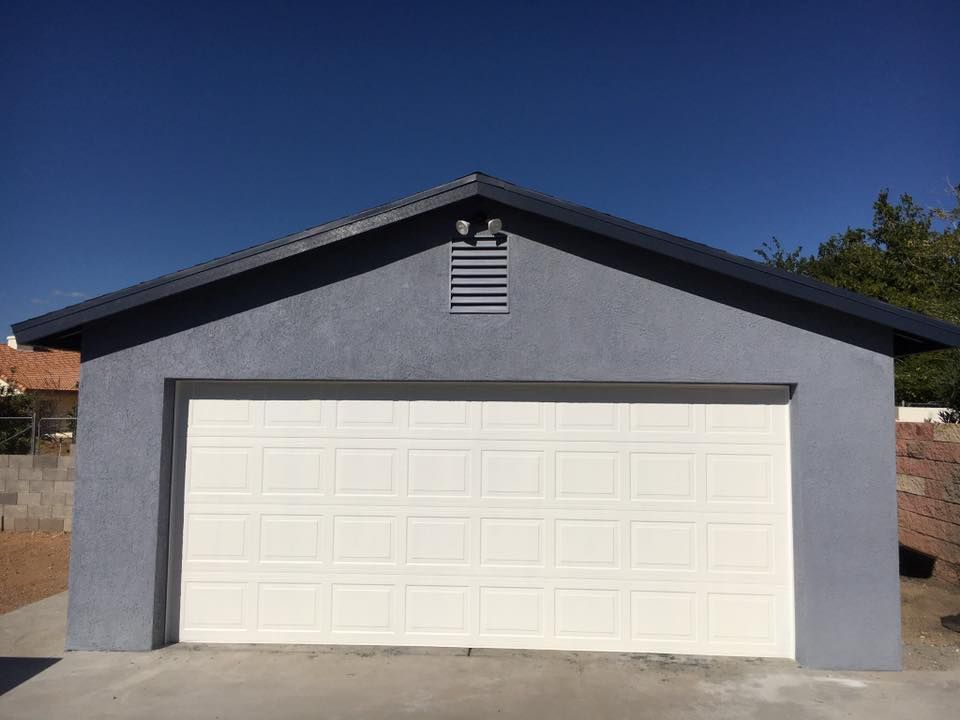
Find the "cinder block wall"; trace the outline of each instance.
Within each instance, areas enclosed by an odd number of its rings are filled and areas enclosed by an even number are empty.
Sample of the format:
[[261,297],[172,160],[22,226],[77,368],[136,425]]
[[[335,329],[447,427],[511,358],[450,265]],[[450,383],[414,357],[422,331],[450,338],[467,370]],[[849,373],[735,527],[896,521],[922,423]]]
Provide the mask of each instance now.
[[74,491],[74,457],[70,455],[0,455],[0,531],[38,531],[51,532],[72,531],[72,510]]
[[933,574],[955,584],[960,584],[960,425],[897,422],[897,480],[900,541],[902,545],[935,558]]

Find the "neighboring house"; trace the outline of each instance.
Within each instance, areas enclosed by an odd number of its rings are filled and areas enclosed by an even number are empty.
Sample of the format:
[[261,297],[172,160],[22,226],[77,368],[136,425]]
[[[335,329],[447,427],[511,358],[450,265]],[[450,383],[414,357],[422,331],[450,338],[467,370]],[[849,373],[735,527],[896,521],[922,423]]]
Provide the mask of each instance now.
[[82,424],[77,479],[68,640],[69,649],[146,649],[174,641],[425,645],[774,656],[824,668],[899,668],[900,646],[893,382],[895,356],[960,345],[960,328],[476,173],[395,202],[15,325],[23,341],[83,351]]
[[80,366],[80,353],[35,346],[18,345],[15,336],[8,336],[6,345],[0,345],[0,384],[35,397],[38,412],[49,417],[63,417],[76,412],[78,397]]
[[913,406],[898,406],[896,408],[896,418],[898,422],[929,422],[938,423],[942,422],[941,418],[943,413],[949,412],[949,408],[939,407]]

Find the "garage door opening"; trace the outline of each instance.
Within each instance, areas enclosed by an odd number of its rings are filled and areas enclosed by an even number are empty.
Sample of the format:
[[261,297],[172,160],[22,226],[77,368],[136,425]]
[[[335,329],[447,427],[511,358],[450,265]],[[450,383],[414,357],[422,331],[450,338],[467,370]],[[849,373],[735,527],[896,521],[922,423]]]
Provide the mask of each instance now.
[[506,384],[284,383],[182,383],[178,384],[176,457],[169,638],[186,642],[359,644],[620,651],[794,657],[794,625],[788,394],[787,387]]

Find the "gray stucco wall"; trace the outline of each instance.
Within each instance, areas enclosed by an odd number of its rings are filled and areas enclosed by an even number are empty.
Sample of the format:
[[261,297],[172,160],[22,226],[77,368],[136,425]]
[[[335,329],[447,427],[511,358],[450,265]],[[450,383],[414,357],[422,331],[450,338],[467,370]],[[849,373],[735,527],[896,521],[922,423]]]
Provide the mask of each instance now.
[[451,208],[330,246],[85,329],[68,638],[69,649],[148,649],[164,642],[173,379],[224,379],[572,381],[790,384],[795,548],[797,657],[802,664],[826,668],[899,668],[900,651],[894,451],[892,339],[889,331],[790,300],[506,208],[495,208],[511,233],[511,313],[504,315],[452,315],[447,312],[448,248],[453,219],[467,208]]

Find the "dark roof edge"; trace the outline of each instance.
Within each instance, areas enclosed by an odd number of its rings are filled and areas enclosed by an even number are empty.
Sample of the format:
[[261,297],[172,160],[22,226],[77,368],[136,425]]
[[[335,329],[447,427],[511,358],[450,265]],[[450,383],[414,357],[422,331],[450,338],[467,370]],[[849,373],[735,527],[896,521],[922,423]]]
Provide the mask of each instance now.
[[[904,338],[929,343],[932,350],[947,347],[960,347],[960,327],[941,320],[800,275],[777,269],[759,262],[582,206],[486,176],[480,175],[481,196],[526,210],[657,253],[818,304],[898,330]],[[528,203],[516,203],[517,194],[526,199]]]
[[758,262],[515,185],[482,173],[477,172],[425,191],[247,249],[12,325],[21,342],[57,346],[57,341],[78,333],[83,324],[159,299],[382,226],[477,195],[547,217],[660,254],[892,328],[900,339],[900,352],[914,352],[960,346],[960,327],[795,274],[778,270]]
[[155,300],[333,242],[478,194],[475,173],[422,192],[211,260],[13,324],[13,332],[26,343],[39,341],[64,330],[71,324],[77,325]]

